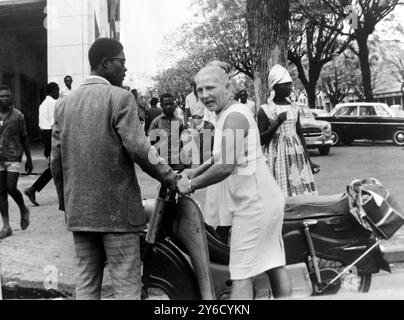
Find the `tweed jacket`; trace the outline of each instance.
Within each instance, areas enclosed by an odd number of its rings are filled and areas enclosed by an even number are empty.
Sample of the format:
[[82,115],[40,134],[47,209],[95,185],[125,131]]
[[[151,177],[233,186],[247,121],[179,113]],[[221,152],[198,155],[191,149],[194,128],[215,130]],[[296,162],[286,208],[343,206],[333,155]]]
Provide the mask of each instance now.
[[55,122],[52,134],[52,153],[51,168],[59,199],[60,210],[65,211],[68,230],[75,232],[109,232],[113,233],[136,232],[145,229],[146,221],[142,203],[141,192],[137,179],[134,162],[138,163],[145,172],[162,182],[173,171],[161,158],[153,158],[155,151],[148,141],[139,120],[135,99],[131,93],[123,89],[113,86],[106,80],[100,77],[89,77],[82,86],[63,99],[59,100],[55,108]]

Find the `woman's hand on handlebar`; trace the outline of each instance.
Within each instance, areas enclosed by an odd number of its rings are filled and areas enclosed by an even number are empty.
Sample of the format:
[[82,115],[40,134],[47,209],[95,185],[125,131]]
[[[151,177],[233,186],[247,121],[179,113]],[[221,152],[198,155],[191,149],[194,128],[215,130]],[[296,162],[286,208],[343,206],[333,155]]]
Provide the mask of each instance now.
[[188,178],[188,179],[192,179],[196,177],[196,173],[197,173],[195,169],[185,169],[181,174],[182,178],[184,176]]
[[181,179],[177,182],[177,192],[182,195],[187,195],[192,193],[191,182],[191,180],[184,174],[183,174]]

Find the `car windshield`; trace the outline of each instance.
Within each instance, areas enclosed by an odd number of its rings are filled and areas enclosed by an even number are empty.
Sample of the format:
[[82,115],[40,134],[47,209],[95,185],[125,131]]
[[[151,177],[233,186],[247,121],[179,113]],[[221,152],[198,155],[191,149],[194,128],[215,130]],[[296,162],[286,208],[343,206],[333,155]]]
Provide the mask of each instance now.
[[305,118],[314,119],[314,116],[311,111],[307,106],[299,106],[299,113],[302,118]]
[[344,106],[333,110],[331,114],[331,116],[356,116],[357,114],[357,106]]

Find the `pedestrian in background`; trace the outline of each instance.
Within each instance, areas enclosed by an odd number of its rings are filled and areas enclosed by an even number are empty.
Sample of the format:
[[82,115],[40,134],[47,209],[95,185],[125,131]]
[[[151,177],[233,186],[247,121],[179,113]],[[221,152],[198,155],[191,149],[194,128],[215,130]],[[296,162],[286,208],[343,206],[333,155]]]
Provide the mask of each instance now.
[[288,71],[280,65],[275,65],[270,71],[268,79],[268,84],[271,91],[271,96],[266,104],[261,107],[258,114],[258,126],[260,131],[261,143],[268,160],[268,165],[276,180],[287,197],[292,197],[312,195],[317,195],[317,190],[314,179],[313,174],[319,171],[320,167],[311,161],[301,127],[300,118],[297,106],[290,101],[289,97],[292,91],[292,79]]
[[147,109],[145,113],[145,132],[148,134],[150,126],[154,119],[162,114],[162,109],[158,107],[159,99],[155,97],[152,97],[150,103],[150,108]]
[[52,139],[52,156],[51,167],[59,199],[60,210],[65,211],[68,228],[73,234],[76,256],[76,300],[100,299],[104,267],[107,260],[116,299],[140,299],[142,286],[139,234],[146,228],[146,218],[142,203],[141,191],[137,181],[135,162],[147,173],[174,191],[176,184],[176,176],[172,170],[150,145],[139,119],[135,96],[121,87],[127,70],[125,66],[125,56],[122,44],[113,39],[101,38],[93,43],[89,51],[89,59],[92,72],[90,77],[85,80],[82,86],[57,103],[55,113],[55,121]]
[[250,110],[254,117],[256,116],[255,103],[252,101],[248,99],[248,93],[247,91],[243,89],[244,90],[240,90],[237,96],[238,96],[239,102],[246,105],[246,107]]
[[177,107],[175,103],[174,98],[171,93],[165,93],[160,96],[160,102],[162,109],[162,114],[154,119],[150,126],[148,133],[149,137],[160,152],[160,154],[174,170],[182,171],[185,167],[181,160],[180,152],[182,148],[181,135],[184,130],[183,120],[176,116],[175,111]]
[[193,80],[190,85],[192,91],[187,96],[185,102],[184,119],[184,123],[187,128],[188,122],[191,121],[190,127],[193,129],[199,128],[202,123],[204,117],[205,109],[204,105],[199,101],[196,90],[196,86]]
[[19,207],[20,213],[20,224],[21,230],[25,230],[29,227],[30,221],[30,213],[24,202],[23,196],[17,187],[23,152],[25,151],[26,159],[25,169],[28,174],[32,173],[33,168],[28,135],[23,114],[12,105],[11,91],[9,87],[2,85],[0,87],[0,210],[3,223],[3,227],[0,233],[0,240],[12,235],[12,230],[9,219],[9,215],[8,194],[12,197]]
[[67,96],[71,93],[72,89],[73,78],[69,75],[68,75],[64,77],[64,82],[65,86],[60,89],[60,98],[66,97]]
[[145,106],[142,105],[139,100],[139,95],[137,90],[136,89],[132,89],[131,92],[135,98],[136,104],[137,105],[139,118],[142,124],[144,125],[145,123],[145,110],[146,112]]
[[45,99],[42,103],[39,108],[39,125],[41,132],[42,140],[44,147],[44,155],[47,160],[48,158],[48,167],[35,182],[32,186],[24,190],[24,193],[30,200],[34,205],[39,206],[38,202],[36,200],[36,192],[41,192],[44,187],[52,180],[52,175],[50,167],[51,143],[52,132],[52,128],[54,123],[54,117],[55,105],[59,96],[59,87],[57,83],[52,82],[47,85],[47,95]]

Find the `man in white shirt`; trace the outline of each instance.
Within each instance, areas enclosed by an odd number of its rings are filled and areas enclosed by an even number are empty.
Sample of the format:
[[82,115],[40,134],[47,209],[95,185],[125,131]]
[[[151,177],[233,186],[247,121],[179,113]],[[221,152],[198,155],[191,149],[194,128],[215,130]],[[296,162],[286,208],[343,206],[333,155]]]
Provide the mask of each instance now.
[[246,90],[241,90],[240,92],[239,90],[238,96],[240,103],[245,104],[247,104],[246,105],[253,115],[255,117],[256,115],[255,104],[253,101],[249,100],[248,99],[248,94]]
[[47,95],[45,99],[42,103],[39,108],[39,126],[41,130],[41,134],[44,146],[44,156],[49,160],[48,167],[42,174],[35,182],[31,187],[24,190],[24,194],[30,199],[33,204],[37,206],[39,205],[36,200],[35,193],[41,191],[52,179],[52,174],[50,168],[51,141],[52,137],[52,129],[54,122],[54,117],[55,105],[59,96],[59,88],[58,84],[52,82],[47,85]]
[[66,75],[64,79],[65,86],[60,90],[60,98],[66,97],[67,96],[71,93],[72,89],[72,85],[73,81],[72,77],[70,75]]
[[186,97],[185,103],[184,120],[185,126],[187,126],[190,117],[192,120],[191,127],[196,128],[200,126],[204,117],[205,110],[205,106],[200,102],[197,96],[196,87],[195,83],[193,82],[192,81],[190,85],[193,91]]

